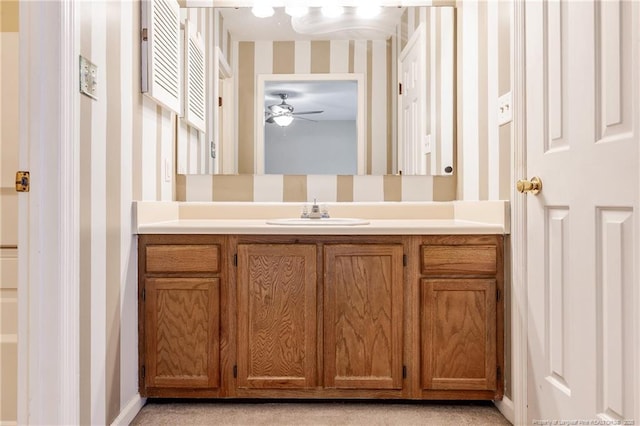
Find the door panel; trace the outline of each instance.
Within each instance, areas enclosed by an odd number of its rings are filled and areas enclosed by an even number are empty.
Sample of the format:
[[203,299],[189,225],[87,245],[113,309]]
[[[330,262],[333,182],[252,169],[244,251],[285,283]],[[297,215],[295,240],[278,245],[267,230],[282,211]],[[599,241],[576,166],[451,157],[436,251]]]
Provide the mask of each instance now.
[[148,278],[145,283],[145,314],[147,366],[145,375],[147,387],[216,388],[219,383],[219,295],[220,287],[218,278]]
[[638,278],[633,266],[638,252],[638,170],[639,120],[638,23],[640,8],[637,2],[623,1],[549,1],[526,3],[527,173],[542,177],[543,187],[541,194],[527,196],[527,222],[529,342],[528,394],[529,420],[599,418],[605,420],[633,419],[638,411],[640,396],[634,393],[634,360],[638,355],[632,344],[638,326],[634,319],[633,297]]
[[238,388],[310,388],[316,386],[316,308],[316,245],[268,244],[239,244],[238,249]]
[[401,245],[327,245],[325,249],[325,319],[324,323],[325,337],[325,387],[355,389],[402,389],[402,347],[403,249]]
[[496,280],[467,278],[465,279],[422,279],[422,363],[422,385],[423,389],[448,390],[496,390],[496,324],[495,320],[496,304]]

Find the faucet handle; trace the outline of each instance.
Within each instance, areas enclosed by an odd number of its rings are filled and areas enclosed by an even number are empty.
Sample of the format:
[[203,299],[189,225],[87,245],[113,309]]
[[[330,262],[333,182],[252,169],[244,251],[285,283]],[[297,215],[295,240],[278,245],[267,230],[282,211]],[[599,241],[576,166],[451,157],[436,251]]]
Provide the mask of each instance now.
[[302,212],[300,216],[302,218],[309,218],[309,214],[307,205],[305,204],[303,207]]

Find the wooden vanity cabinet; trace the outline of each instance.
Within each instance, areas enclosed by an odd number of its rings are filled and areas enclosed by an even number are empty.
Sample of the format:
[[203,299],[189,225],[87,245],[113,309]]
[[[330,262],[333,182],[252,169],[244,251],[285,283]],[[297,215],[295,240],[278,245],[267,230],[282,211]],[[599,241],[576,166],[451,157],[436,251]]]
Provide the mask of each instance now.
[[422,397],[430,398],[502,399],[503,394],[502,374],[504,358],[503,319],[503,241],[501,235],[478,236],[423,236],[420,247],[421,333],[421,379]]
[[279,398],[486,399],[502,399],[503,387],[503,236],[497,235],[408,236],[328,235],[143,235],[139,236],[139,307],[140,395],[147,397]]
[[140,235],[139,240],[139,386],[141,395],[147,397],[218,396],[220,384],[220,300],[224,241],[222,237],[202,236]]

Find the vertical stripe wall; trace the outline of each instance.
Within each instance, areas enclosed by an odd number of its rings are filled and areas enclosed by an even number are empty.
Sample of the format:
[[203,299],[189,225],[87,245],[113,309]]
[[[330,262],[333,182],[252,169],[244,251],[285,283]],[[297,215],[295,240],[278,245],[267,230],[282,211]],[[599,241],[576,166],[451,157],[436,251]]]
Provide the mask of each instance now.
[[457,122],[458,199],[467,200],[508,200],[510,196],[511,180],[511,142],[512,136],[511,123],[498,125],[498,98],[511,91],[512,79],[511,75],[512,10],[512,1],[504,0],[488,2],[471,0],[462,0],[457,2],[457,103],[458,107]]
[[[98,100],[78,94],[80,147],[80,323],[80,419],[83,424],[109,424],[130,404],[138,399],[137,281],[137,240],[131,222],[133,200],[174,200],[175,190],[173,169],[178,121],[175,114],[160,107],[140,92],[140,53],[139,42],[140,2],[91,1],[77,3],[78,53],[98,66]],[[204,25],[209,17],[196,16],[198,25]]]

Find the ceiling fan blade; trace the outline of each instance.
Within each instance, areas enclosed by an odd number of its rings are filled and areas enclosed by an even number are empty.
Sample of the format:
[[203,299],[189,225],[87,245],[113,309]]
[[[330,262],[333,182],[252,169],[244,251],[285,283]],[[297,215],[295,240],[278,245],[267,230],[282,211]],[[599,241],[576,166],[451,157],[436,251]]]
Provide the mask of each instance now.
[[323,113],[325,111],[321,110],[316,110],[318,111],[310,111],[298,112],[294,112],[293,115],[313,114]]
[[303,117],[298,117],[296,116],[293,118],[298,119],[314,122],[319,122],[316,120],[314,120]]

